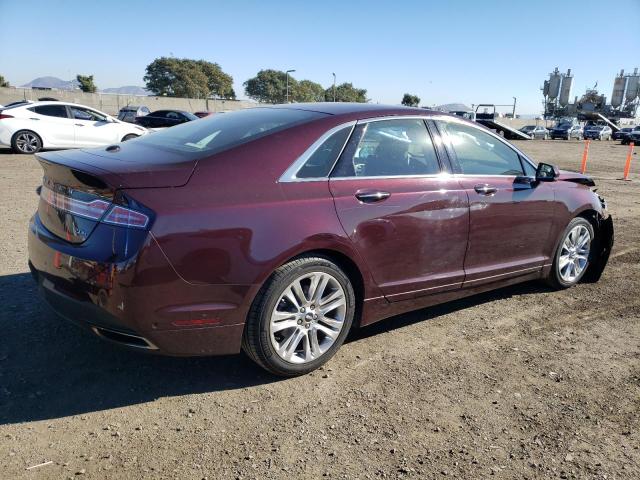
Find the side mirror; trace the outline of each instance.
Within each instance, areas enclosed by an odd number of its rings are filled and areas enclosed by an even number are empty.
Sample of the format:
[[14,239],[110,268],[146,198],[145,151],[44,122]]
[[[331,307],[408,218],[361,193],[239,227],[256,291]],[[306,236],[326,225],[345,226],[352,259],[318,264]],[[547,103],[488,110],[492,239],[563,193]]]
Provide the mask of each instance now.
[[556,166],[544,163],[539,163],[536,172],[536,181],[553,181],[561,174]]

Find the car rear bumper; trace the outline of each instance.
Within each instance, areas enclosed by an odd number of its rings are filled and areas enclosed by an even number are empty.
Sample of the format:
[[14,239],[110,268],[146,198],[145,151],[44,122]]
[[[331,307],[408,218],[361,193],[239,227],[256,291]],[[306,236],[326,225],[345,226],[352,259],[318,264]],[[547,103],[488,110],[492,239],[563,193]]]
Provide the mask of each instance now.
[[28,239],[29,249],[29,267],[39,287],[41,297],[58,315],[83,327],[102,338],[129,348],[168,355],[185,356],[232,354],[239,353],[247,310],[245,299],[256,291],[252,286],[226,285],[193,285],[182,280],[175,272],[151,235],[139,253],[126,262],[111,263],[91,258],[91,237],[84,244],[72,246],[62,243],[42,226],[36,214],[30,222]]

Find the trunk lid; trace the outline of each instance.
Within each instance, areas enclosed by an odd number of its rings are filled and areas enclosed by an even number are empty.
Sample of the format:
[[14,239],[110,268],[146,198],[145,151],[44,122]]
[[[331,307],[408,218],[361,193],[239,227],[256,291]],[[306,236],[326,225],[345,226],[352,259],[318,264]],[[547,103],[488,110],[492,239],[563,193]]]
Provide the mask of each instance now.
[[148,146],[135,145],[131,144],[119,144],[117,151],[108,151],[104,148],[89,150],[74,150],[41,153],[37,155],[43,170],[43,176],[38,213],[41,222],[52,234],[70,243],[78,244],[87,240],[100,222],[135,228],[145,228],[144,219],[152,217],[149,210],[124,195],[120,190],[125,188],[176,187],[186,184],[196,164],[195,160],[186,161],[178,154],[159,150]]
[[88,173],[96,176],[113,188],[141,188],[178,187],[186,184],[195,168],[197,161],[193,159],[189,159],[179,153],[164,150],[144,144],[143,145],[134,140],[109,147],[84,150],[70,150],[55,152],[49,152],[38,154],[39,159],[65,166],[71,169]]

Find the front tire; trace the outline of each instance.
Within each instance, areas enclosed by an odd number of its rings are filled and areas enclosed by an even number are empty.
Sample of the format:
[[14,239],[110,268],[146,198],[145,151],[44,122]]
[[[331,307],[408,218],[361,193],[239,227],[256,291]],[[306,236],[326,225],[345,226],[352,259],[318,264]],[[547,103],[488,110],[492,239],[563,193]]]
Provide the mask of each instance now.
[[20,130],[13,135],[11,142],[12,150],[18,154],[34,154],[38,152],[42,149],[42,140],[35,132],[28,130]]
[[595,236],[592,224],[584,218],[580,217],[576,217],[570,221],[563,233],[555,254],[553,265],[546,282],[554,288],[559,289],[565,289],[573,286],[581,280],[589,267],[592,256],[592,245],[594,244]]
[[351,327],[355,312],[355,294],[350,280],[338,266],[327,258],[311,256],[294,260],[277,269],[261,289],[253,303],[248,316],[243,339],[243,350],[259,365],[274,374],[287,377],[302,375],[311,372],[327,362],[342,345]]

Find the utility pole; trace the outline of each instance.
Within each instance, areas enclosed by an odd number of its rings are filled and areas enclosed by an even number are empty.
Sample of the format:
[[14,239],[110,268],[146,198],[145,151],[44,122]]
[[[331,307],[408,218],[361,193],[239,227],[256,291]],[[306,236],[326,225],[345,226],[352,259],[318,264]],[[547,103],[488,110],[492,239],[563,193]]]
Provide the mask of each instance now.
[[516,97],[512,97],[514,101],[513,103],[512,118],[515,119],[516,101],[517,101]]
[[333,102],[336,102],[336,74],[334,73],[332,73],[333,77]]
[[288,105],[289,101],[289,73],[291,73],[297,71],[294,69],[289,69],[291,70],[286,70],[286,102]]

